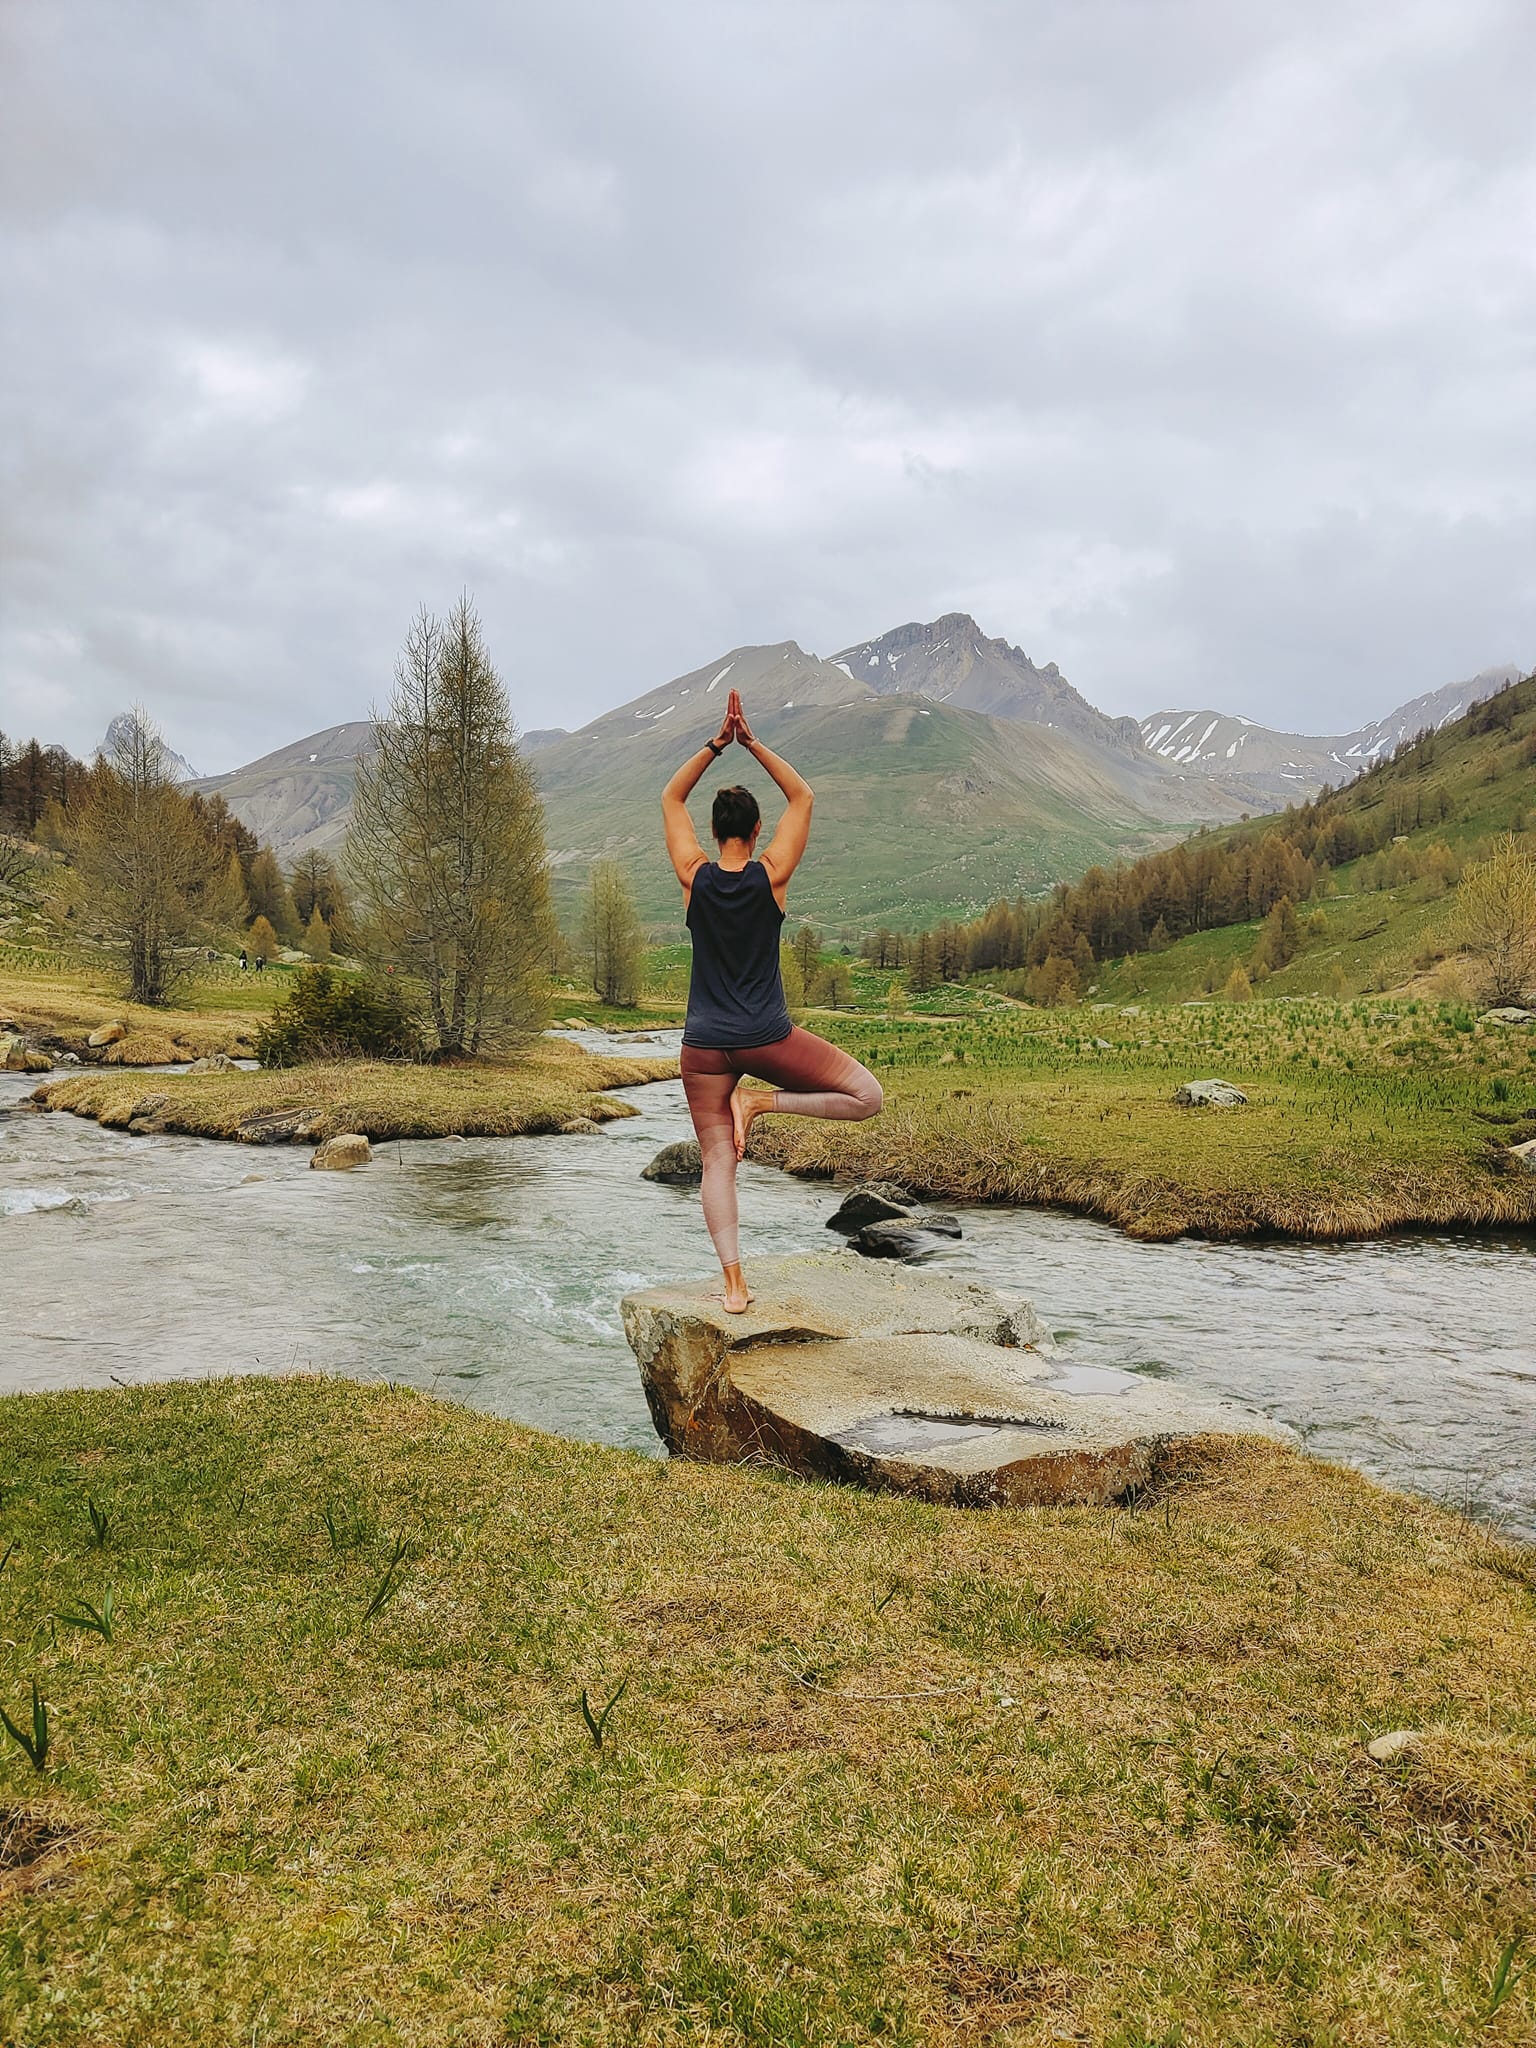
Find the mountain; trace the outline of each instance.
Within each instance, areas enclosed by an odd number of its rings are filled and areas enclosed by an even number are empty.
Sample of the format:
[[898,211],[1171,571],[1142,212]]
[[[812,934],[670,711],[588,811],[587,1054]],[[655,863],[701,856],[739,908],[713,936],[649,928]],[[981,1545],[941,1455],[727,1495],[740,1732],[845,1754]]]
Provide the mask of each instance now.
[[882,696],[920,696],[928,701],[1062,733],[1076,743],[1134,806],[1154,818],[1180,823],[1233,818],[1243,809],[1247,793],[1228,791],[1223,780],[1151,757],[1134,718],[1112,718],[1096,709],[1063,677],[1054,661],[1040,668],[1021,649],[1000,638],[987,638],[970,615],[952,612],[931,623],[909,623],[833,656],[833,665]]
[[236,817],[288,861],[309,850],[335,850],[344,835],[350,813],[357,758],[371,746],[371,722],[364,719],[326,729],[275,751],[238,770],[199,781],[195,786],[205,794],[220,794]]
[[[614,856],[631,872],[642,916],[655,925],[676,925],[681,907],[659,837],[659,791],[673,767],[716,728],[728,689],[739,686],[761,737],[804,769],[818,790],[817,830],[796,890],[796,908],[831,924],[918,923],[966,911],[1001,895],[1036,891],[1096,863],[1144,852],[1197,823],[1221,824],[1342,782],[1405,734],[1445,720],[1514,673],[1500,668],[1416,700],[1355,733],[1328,740],[1288,735],[1213,712],[1166,712],[1144,722],[1102,715],[1051,664],[1041,667],[1005,640],[987,638],[965,613],[909,624],[823,660],[791,641],[737,648],[608,712],[576,732],[541,728],[522,738],[544,796],[556,900],[568,925],[592,858]],[[237,816],[288,859],[309,848],[335,849],[346,831],[358,759],[372,727],[362,719],[314,735],[198,787],[221,793]],[[694,810],[704,828],[706,794],[729,776],[756,788],[771,822],[778,798],[747,755],[736,754],[706,777]]]
[[[1403,706],[1418,733],[1434,734],[1395,759],[1383,752],[1370,772],[1338,789],[1322,814],[1254,818],[1188,843],[1191,866],[1225,849],[1251,849],[1271,833],[1290,834],[1299,851],[1330,866],[1326,895],[1301,920],[1298,951],[1263,984],[1266,995],[1335,994],[1404,989],[1451,999],[1463,992],[1455,898],[1451,891],[1459,862],[1480,857],[1500,835],[1530,828],[1536,739],[1536,674],[1491,690],[1483,686],[1490,673]],[[1249,922],[1190,932],[1162,951],[1139,952],[1097,971],[1101,998],[1183,1002],[1219,991],[1235,963],[1252,963],[1259,927]],[[1398,714],[1378,723],[1395,749]],[[1446,716],[1460,690],[1469,708]]]
[[1042,668],[1004,639],[988,639],[969,615],[952,612],[929,624],[911,622],[833,656],[833,664],[882,695],[914,694],[961,708],[1065,730],[1098,745],[1139,753],[1140,737],[1135,720],[1110,718],[1088,703],[1051,662]]
[[1525,672],[1513,663],[1481,671],[1477,676],[1417,697],[1348,734],[1319,738],[1276,731],[1240,717],[1209,710],[1158,712],[1140,722],[1140,734],[1148,752],[1178,770],[1201,778],[1215,776],[1231,789],[1246,791],[1255,809],[1266,809],[1315,795],[1324,784],[1339,786],[1377,758],[1425,730],[1438,730]]
[[[1073,734],[909,694],[883,694],[841,665],[821,660],[792,641],[738,649],[601,717],[536,756],[558,901],[570,904],[594,856],[617,857],[630,871],[643,918],[678,924],[681,904],[659,835],[659,793],[670,772],[716,728],[728,689],[739,687],[758,737],[795,761],[817,790],[816,830],[796,887],[795,910],[831,923],[917,922],[1004,892],[1033,891],[1096,860],[1116,858],[1165,840],[1169,832]],[[756,789],[770,822],[779,802],[768,779],[745,753],[734,751],[705,777],[693,811],[704,831],[709,792],[729,778]]]
[[[124,711],[112,718],[93,758],[98,761],[108,754],[134,724],[133,714]],[[198,779],[195,771],[184,757],[162,741],[167,761],[179,782],[195,783]]]

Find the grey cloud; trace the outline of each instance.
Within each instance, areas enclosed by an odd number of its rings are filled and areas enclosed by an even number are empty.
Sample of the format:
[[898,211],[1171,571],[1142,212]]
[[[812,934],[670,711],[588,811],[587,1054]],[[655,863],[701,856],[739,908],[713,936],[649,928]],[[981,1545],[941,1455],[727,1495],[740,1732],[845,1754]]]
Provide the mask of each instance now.
[[211,770],[355,713],[382,692],[409,612],[472,587],[525,724],[574,723],[734,642],[792,636],[823,653],[904,619],[964,606],[1115,712],[1197,701],[1306,729],[1336,729],[1493,660],[1536,660],[1536,153],[1527,113],[1536,19],[1518,0],[1303,0],[1286,10],[1235,9],[1219,0],[1072,0],[625,6],[275,0],[261,9],[59,0],[5,17],[0,428],[0,725],[86,745],[129,698],[150,702],[183,752]]

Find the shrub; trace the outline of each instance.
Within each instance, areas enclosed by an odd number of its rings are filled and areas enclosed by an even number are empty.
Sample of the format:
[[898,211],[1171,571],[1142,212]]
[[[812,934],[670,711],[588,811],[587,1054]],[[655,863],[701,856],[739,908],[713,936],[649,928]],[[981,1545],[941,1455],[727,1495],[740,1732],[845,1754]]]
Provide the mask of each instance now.
[[407,1059],[419,1055],[419,1033],[400,990],[378,980],[344,977],[325,965],[301,969],[294,978],[291,990],[257,1034],[256,1053],[262,1067],[286,1067],[308,1061],[359,1058]]

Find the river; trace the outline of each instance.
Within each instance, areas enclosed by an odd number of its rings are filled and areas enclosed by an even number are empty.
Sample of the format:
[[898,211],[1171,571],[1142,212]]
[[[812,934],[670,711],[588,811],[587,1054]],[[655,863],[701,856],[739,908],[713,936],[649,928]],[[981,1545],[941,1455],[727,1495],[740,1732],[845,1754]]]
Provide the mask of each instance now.
[[[664,1278],[706,1274],[711,1264],[695,1192],[642,1182],[639,1172],[659,1145],[690,1134],[679,1083],[640,1086],[630,1097],[642,1113],[586,1137],[386,1143],[362,1173],[311,1173],[306,1147],[251,1148],[178,1137],[131,1137],[67,1115],[18,1110],[32,1080],[0,1073],[0,1393],[138,1383],[144,1380],[307,1369],[402,1381],[556,1432],[655,1452],[658,1448],[617,1312],[621,1294]],[[1167,1376],[1245,1402],[1296,1429],[1314,1451],[1536,1538],[1536,1243],[1529,1235],[1415,1235],[1341,1246],[1133,1242],[1107,1226],[1053,1213],[967,1208],[963,1237],[941,1264],[1030,1296],[1075,1361]],[[745,1258],[835,1246],[824,1220],[838,1199],[829,1188],[747,1165],[741,1183]]]

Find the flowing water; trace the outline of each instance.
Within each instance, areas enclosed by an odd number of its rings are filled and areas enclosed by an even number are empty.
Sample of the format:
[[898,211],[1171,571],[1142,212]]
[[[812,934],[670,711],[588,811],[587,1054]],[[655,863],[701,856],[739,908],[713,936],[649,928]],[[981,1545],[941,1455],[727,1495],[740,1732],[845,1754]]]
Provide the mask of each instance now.
[[[630,1097],[642,1113],[586,1137],[386,1143],[363,1173],[311,1173],[305,1147],[244,1147],[176,1137],[132,1137],[75,1117],[18,1110],[30,1079],[0,1074],[0,1393],[303,1368],[406,1381],[549,1430],[653,1451],[658,1448],[617,1312],[623,1292],[711,1268],[695,1192],[642,1182],[639,1171],[661,1144],[690,1134],[679,1083],[640,1086]],[[1420,1235],[1346,1246],[1138,1244],[1093,1221],[1037,1212],[972,1208],[942,1267],[1029,1294],[1076,1364],[1159,1374],[1241,1400],[1298,1430],[1314,1450],[1536,1536],[1536,1242],[1529,1236]],[[828,1248],[832,1190],[748,1165],[741,1178],[745,1257]]]

